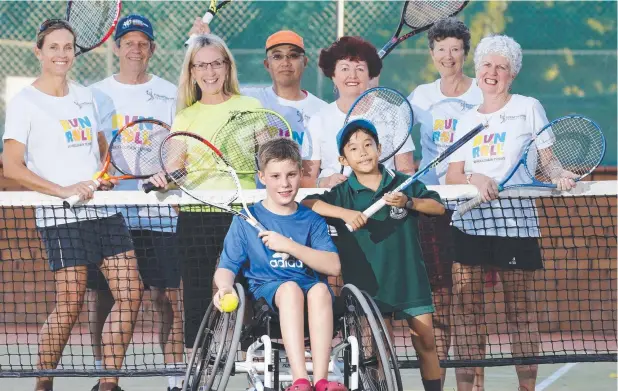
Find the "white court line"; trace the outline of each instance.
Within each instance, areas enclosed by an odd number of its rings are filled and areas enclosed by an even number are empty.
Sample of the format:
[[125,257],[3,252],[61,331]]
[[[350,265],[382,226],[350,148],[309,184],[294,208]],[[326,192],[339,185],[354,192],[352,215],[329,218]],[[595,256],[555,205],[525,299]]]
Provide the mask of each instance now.
[[537,391],[542,391],[544,390],[575,366],[578,364],[576,363],[567,363],[560,368],[538,385],[536,388]]

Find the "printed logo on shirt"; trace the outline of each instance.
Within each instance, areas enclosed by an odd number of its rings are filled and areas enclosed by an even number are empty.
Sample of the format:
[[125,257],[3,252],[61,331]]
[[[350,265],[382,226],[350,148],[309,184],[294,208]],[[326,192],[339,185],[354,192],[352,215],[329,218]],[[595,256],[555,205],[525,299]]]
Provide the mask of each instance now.
[[502,132],[500,133],[495,133],[476,136],[473,140],[472,156],[475,162],[479,162],[504,159],[504,147],[506,139],[506,132]]
[[293,268],[300,269],[304,268],[304,263],[298,259],[292,258],[288,258],[287,260],[283,260],[283,254],[279,253],[273,253],[273,259],[270,260],[269,263],[272,268]]
[[77,118],[66,120],[60,120],[60,123],[63,129],[68,148],[77,147],[88,145],[90,145],[92,141],[92,125],[88,116]]
[[[154,125],[150,123],[139,123],[139,124],[123,131],[121,135],[123,144],[128,143],[132,143],[138,145],[151,145],[151,133],[154,129]],[[120,114],[114,114],[111,119],[112,125],[112,138],[115,137],[119,130],[129,123],[137,120],[146,118],[150,119],[153,117],[131,116]]]
[[521,120],[525,121],[526,119],[526,114],[517,115],[511,116],[507,116],[505,112],[500,115],[501,123],[505,123],[506,121],[517,120]]
[[152,89],[147,89],[146,93],[148,97],[147,101],[159,100],[165,102],[172,101],[176,98],[170,97],[158,94],[152,91]]
[[406,217],[408,213],[406,208],[392,207],[390,209],[390,216],[391,218],[396,220],[400,220]]
[[454,142],[454,136],[456,129],[458,121],[457,119],[435,119],[434,121],[432,137],[433,142],[437,145],[443,145],[448,146]]
[[82,102],[74,101],[74,104],[79,107],[80,111],[84,106],[93,105],[93,102],[91,101],[86,101]]

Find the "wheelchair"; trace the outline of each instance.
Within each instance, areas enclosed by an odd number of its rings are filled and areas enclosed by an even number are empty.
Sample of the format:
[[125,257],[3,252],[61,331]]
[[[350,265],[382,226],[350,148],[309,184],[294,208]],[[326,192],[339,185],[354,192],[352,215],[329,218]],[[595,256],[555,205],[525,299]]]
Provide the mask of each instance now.
[[[292,384],[292,374],[286,358],[283,344],[275,341],[281,339],[278,317],[263,299],[248,306],[243,286],[237,282],[235,286],[239,299],[238,309],[229,313],[220,313],[211,302],[201,323],[186,372],[182,391],[224,391],[231,375],[246,374],[250,385],[248,390],[263,391],[279,391]],[[404,391],[394,349],[390,336],[376,304],[368,294],[349,284],[343,287],[340,296],[335,297],[333,310],[334,332],[333,344],[328,370],[328,380],[342,382],[349,390],[375,390]],[[307,337],[305,343],[307,363],[307,372],[311,377],[313,370]],[[308,328],[306,324],[304,335],[308,336]]]

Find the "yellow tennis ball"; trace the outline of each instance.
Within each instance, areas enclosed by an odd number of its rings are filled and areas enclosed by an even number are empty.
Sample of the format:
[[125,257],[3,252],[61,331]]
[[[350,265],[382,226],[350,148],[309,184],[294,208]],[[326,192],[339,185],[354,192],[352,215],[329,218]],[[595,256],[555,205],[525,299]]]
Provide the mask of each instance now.
[[99,179],[107,180],[111,177],[106,173],[105,172],[101,178],[98,177],[102,174],[101,173],[100,170],[99,172],[96,172],[93,177],[94,180]]
[[223,311],[226,312],[230,312],[235,311],[238,306],[238,299],[236,295],[232,294],[225,294],[221,300],[220,301],[220,305]]

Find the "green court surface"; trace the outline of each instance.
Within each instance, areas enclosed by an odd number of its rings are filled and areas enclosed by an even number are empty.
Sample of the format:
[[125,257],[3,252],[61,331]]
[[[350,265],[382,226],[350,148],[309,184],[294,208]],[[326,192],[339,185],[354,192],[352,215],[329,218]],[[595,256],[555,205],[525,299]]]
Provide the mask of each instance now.
[[[572,363],[562,364],[540,365],[536,391],[612,391],[617,389],[616,363]],[[514,366],[485,368],[485,391],[517,391],[517,381]],[[159,377],[139,378],[122,378],[120,384],[124,391],[165,391],[167,386],[167,379]],[[89,390],[97,380],[90,378],[58,378],[55,382],[55,389],[76,391],[81,390]],[[34,379],[10,379],[2,378],[0,382],[0,391],[31,391],[34,386]],[[404,387],[406,391],[423,391],[420,377],[420,372],[416,369],[407,369],[402,371]],[[247,383],[245,376],[240,374],[231,378],[228,390],[233,391],[245,391]],[[455,391],[456,387],[453,369],[449,369],[444,391]]]

